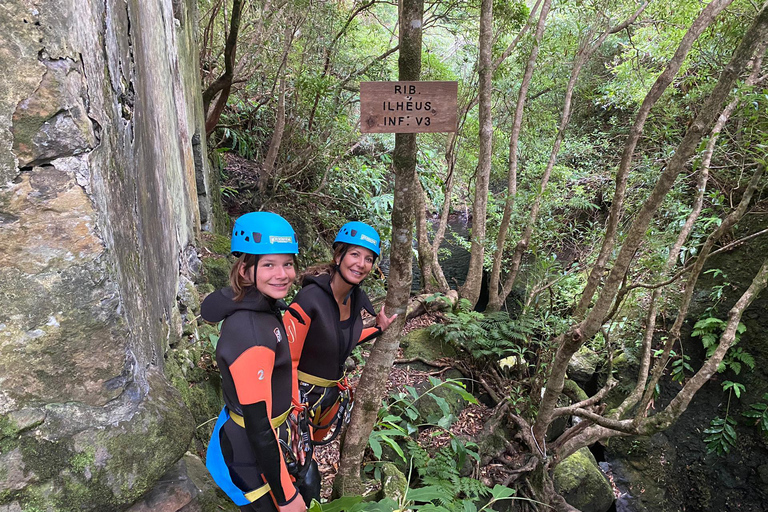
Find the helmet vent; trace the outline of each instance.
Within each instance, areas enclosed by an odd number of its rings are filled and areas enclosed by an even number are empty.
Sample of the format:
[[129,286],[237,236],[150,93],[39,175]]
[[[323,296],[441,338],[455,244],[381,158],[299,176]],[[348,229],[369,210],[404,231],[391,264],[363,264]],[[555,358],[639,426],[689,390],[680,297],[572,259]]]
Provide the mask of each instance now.
[[246,242],[249,242],[250,240],[248,236],[246,236],[245,239]]
[[352,237],[356,237],[357,235],[357,230],[353,230],[355,229],[351,230],[351,235]]
[[262,234],[257,232],[253,232],[252,234],[254,242],[257,243],[261,243],[262,235]]

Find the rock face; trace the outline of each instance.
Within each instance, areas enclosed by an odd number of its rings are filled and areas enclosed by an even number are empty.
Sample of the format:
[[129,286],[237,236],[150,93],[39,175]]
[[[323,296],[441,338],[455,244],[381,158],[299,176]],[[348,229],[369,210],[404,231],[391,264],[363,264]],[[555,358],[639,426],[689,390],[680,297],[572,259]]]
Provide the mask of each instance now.
[[[114,1],[78,0],[5,0],[0,7],[0,288],[0,510],[125,510],[141,497],[185,454],[195,423],[164,374],[164,354],[180,333],[172,324],[179,315],[175,299],[198,270],[189,265],[201,224],[200,200],[208,183],[195,35],[196,3],[192,0]],[[210,211],[201,215],[210,223]]]

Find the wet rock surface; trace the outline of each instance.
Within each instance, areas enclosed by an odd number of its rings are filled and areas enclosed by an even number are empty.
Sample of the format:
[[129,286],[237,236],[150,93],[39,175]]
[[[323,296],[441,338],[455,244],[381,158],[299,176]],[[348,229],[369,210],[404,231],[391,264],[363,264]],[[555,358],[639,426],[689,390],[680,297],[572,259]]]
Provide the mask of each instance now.
[[[189,288],[201,266],[194,247],[200,228],[199,197],[208,193],[197,188],[197,175],[208,173],[208,161],[194,156],[192,137],[204,133],[195,41],[196,2],[115,2],[48,0],[33,3],[9,0],[0,7],[0,66],[0,81],[0,510],[123,510],[142,499],[188,450],[196,423],[165,373],[165,352],[183,333],[183,319],[176,297],[192,318],[199,301]],[[179,499],[171,507],[191,507],[194,500]],[[178,485],[169,494],[182,496],[184,486]]]

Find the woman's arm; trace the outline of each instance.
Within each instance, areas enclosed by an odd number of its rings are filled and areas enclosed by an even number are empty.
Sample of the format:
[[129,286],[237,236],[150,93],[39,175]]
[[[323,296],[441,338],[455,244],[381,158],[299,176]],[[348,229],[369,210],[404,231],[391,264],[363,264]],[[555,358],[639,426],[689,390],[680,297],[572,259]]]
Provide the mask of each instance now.
[[275,431],[270,422],[269,412],[272,408],[272,375],[276,353],[268,347],[254,346],[242,353],[229,367],[242,409],[246,433],[264,478],[269,485],[271,494],[279,507],[286,506],[299,495],[292,482],[283,458]]

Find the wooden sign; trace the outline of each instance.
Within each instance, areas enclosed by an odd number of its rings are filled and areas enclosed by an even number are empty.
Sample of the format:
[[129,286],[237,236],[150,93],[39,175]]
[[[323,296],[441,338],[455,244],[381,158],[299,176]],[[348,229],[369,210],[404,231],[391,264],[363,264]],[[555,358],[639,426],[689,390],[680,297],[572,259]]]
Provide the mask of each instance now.
[[361,131],[365,133],[406,133],[453,132],[457,131],[457,103],[458,81],[396,81],[394,82],[360,82],[360,91]]

